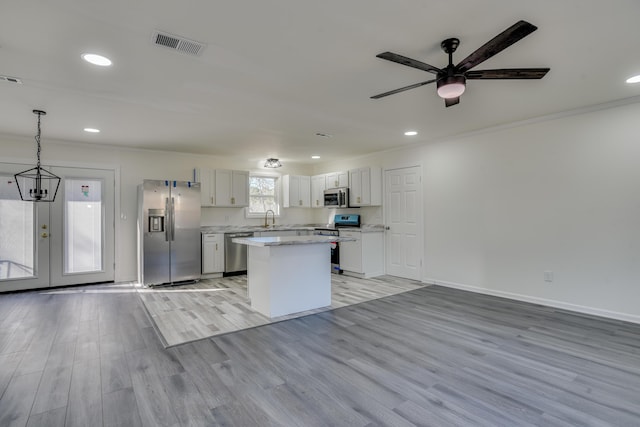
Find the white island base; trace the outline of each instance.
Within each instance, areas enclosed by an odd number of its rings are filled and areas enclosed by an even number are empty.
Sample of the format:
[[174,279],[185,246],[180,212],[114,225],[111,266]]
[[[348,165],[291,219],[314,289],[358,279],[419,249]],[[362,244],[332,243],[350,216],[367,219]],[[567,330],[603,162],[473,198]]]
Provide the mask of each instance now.
[[269,317],[276,317],[327,306],[331,303],[330,242],[310,244],[292,244],[268,246],[248,246],[248,276],[247,280],[248,294],[253,309]]

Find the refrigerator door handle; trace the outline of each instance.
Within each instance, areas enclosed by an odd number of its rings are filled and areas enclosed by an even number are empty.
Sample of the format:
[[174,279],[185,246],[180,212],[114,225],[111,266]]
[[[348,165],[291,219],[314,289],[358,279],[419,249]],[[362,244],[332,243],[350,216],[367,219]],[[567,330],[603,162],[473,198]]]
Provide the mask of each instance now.
[[175,200],[172,196],[171,201],[171,240],[175,242]]
[[171,214],[169,210],[169,200],[168,196],[165,200],[165,241],[169,241],[169,233],[170,228],[172,228],[170,225],[171,218]]

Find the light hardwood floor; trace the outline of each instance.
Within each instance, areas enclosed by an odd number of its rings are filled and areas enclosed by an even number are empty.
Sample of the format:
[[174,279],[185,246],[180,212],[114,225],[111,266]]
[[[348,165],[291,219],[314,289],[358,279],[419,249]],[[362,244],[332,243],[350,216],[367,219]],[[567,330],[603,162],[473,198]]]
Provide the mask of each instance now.
[[183,426],[192,425],[259,426],[594,426],[640,426],[640,325],[565,312],[560,310],[434,286],[329,311],[165,349],[157,337],[136,291],[129,287],[105,286],[0,295],[0,426]]
[[355,278],[344,275],[331,274],[331,287],[332,301],[330,306],[273,318],[268,317],[252,309],[247,294],[247,275],[242,275],[216,279],[206,279],[194,284],[178,286],[154,288],[137,287],[138,291],[163,344],[168,347],[240,330],[255,327],[347,306],[421,288],[424,284],[417,281],[386,276],[368,279]]

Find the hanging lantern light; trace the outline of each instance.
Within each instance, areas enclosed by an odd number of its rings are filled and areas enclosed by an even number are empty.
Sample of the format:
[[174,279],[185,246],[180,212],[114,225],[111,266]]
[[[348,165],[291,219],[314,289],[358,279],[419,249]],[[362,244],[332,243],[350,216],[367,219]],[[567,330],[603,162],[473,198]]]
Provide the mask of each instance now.
[[[48,202],[53,202],[57,193],[61,178],[46,170],[41,167],[40,159],[41,147],[41,116],[47,113],[41,110],[32,110],[38,116],[36,141],[37,145],[37,162],[36,167],[19,173],[14,175],[20,196],[23,201]],[[48,190],[55,187],[53,191]]]

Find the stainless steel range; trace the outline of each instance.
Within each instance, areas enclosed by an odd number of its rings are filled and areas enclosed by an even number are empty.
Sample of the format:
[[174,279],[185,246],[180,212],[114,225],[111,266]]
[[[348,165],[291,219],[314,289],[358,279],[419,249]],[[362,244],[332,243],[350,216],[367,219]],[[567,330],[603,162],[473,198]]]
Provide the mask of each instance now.
[[[339,236],[339,228],[360,228],[360,214],[336,214],[334,217],[334,221],[333,226],[321,227],[316,227],[314,233],[315,235],[334,236]],[[343,272],[340,268],[339,243],[336,242],[331,244],[331,272],[335,274],[340,274]]]

